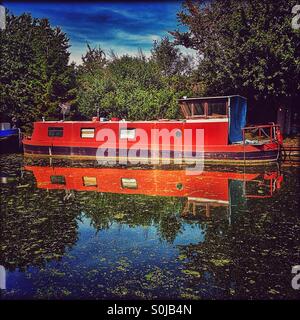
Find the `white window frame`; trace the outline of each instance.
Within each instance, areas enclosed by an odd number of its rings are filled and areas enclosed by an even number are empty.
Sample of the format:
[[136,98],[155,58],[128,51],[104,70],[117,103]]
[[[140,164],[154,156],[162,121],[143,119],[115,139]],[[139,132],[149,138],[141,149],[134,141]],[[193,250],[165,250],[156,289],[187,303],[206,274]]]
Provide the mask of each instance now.
[[81,138],[87,139],[91,139],[95,138],[95,128],[81,128],[80,130],[80,134]]
[[138,189],[138,184],[136,179],[132,178],[121,178],[121,185],[123,189]]
[[83,176],[83,185],[86,187],[96,187],[98,186],[97,179],[96,177],[88,176]]
[[120,131],[120,139],[125,139],[134,140],[136,137],[136,128],[121,128]]

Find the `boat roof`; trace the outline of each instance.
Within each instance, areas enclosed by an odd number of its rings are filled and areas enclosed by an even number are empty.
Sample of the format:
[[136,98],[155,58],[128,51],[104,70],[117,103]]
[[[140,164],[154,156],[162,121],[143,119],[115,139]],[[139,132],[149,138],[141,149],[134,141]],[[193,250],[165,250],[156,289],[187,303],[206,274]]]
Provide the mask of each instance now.
[[106,121],[55,121],[37,121],[34,123],[43,124],[61,124],[59,125],[68,124],[107,124],[116,123],[120,124],[133,123],[176,123],[181,122],[179,123],[188,122],[224,122],[228,121],[227,118],[198,118],[196,119],[161,119],[157,120],[137,121],[128,120],[122,121],[110,121],[112,120]]
[[240,97],[247,100],[247,98],[243,96],[239,95],[228,95],[224,96],[213,96],[203,97],[199,97],[183,98],[177,100],[181,102],[185,101],[202,100],[219,99],[225,99],[235,97]]

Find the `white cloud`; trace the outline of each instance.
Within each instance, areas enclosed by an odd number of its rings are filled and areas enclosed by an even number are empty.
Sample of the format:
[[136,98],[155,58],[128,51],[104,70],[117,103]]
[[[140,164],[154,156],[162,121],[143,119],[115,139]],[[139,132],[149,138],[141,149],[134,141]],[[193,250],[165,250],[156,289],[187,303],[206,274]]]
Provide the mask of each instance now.
[[134,34],[122,31],[117,31],[115,34],[116,39],[119,39],[123,41],[124,41],[125,38],[128,41],[138,42],[143,44],[147,43],[153,44],[151,43],[155,40],[159,40],[161,38],[159,35],[151,34],[143,34],[145,35],[138,34]]

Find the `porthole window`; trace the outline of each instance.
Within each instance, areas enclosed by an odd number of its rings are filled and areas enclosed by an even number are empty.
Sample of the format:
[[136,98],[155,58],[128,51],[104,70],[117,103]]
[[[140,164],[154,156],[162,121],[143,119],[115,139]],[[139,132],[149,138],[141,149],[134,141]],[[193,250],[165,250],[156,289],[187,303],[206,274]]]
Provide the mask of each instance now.
[[183,184],[181,183],[177,183],[176,188],[179,190],[183,190]]
[[176,137],[179,138],[183,135],[182,134],[181,130],[177,130],[175,134]]

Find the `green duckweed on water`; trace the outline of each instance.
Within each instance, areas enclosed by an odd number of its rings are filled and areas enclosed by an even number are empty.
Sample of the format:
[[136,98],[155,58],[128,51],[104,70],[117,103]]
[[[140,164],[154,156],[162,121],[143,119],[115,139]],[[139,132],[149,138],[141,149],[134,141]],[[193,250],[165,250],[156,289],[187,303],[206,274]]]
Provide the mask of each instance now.
[[183,273],[187,275],[189,275],[195,277],[200,277],[200,273],[198,271],[190,270],[184,269],[186,270],[182,270]]
[[[228,202],[223,200],[222,205],[210,206],[209,214],[200,202],[195,205],[186,197],[146,195],[142,192],[134,194],[68,189],[63,186],[50,189],[39,186],[32,171],[23,169],[26,165],[52,167],[78,167],[95,168],[95,163],[69,162],[65,160],[54,160],[50,165],[47,159],[25,159],[20,155],[1,155],[1,174],[12,178],[1,184],[1,214],[0,265],[4,267],[7,286],[2,292],[1,299],[189,299],[299,299],[299,293],[291,287],[291,267],[300,264],[300,247],[299,186],[299,167],[281,167],[283,179],[280,188],[273,188],[271,196],[265,197],[269,191],[265,184],[257,188],[255,184],[248,183],[246,193],[243,181],[227,179]],[[249,168],[251,173],[262,172],[261,177],[268,175],[277,168]],[[243,172],[242,168],[208,168],[222,173],[231,172]],[[179,189],[174,184],[174,191],[193,194],[199,190],[190,190],[185,186]],[[207,197],[219,199],[221,194],[211,194],[213,188],[204,190]]]

